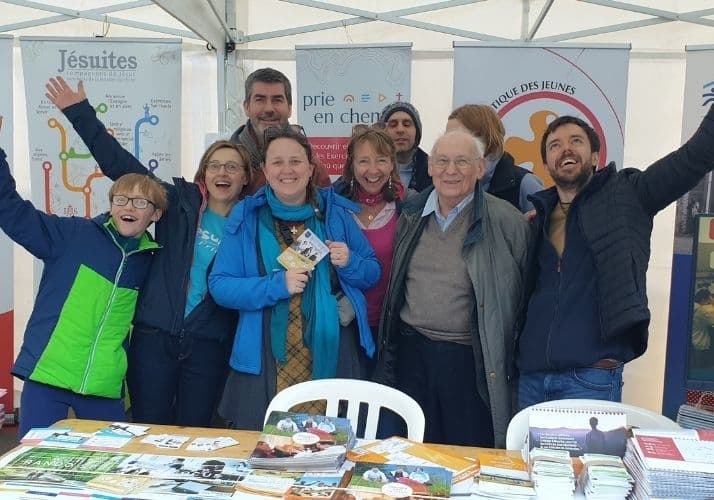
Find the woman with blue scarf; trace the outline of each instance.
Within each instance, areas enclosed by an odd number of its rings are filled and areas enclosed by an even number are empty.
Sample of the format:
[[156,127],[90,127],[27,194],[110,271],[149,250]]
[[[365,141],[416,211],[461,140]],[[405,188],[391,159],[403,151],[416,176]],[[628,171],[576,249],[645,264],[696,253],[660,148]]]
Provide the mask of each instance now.
[[[372,249],[351,215],[360,209],[356,204],[338,195],[330,188],[316,190],[312,179],[315,168],[311,149],[305,136],[292,130],[268,129],[266,133],[264,171],[267,185],[237,205],[230,214],[209,281],[211,294],[219,305],[240,310],[240,316],[230,360],[231,371],[218,412],[237,429],[262,429],[265,410],[275,394],[286,387],[306,380],[335,377],[365,378],[366,359],[374,356],[375,346],[368,324],[363,291],[375,285],[381,274],[379,263]],[[307,228],[328,246],[329,254],[319,261],[313,270],[299,269],[284,270],[277,257]],[[319,413],[325,409],[313,404],[300,410]]]

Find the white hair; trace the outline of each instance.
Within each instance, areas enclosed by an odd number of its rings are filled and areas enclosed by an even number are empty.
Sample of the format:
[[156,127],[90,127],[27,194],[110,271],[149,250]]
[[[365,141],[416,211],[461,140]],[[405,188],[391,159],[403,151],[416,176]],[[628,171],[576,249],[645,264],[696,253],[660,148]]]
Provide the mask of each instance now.
[[469,139],[478,157],[483,159],[485,151],[485,143],[483,139],[472,134],[468,129],[461,127],[453,129],[442,134],[436,139],[430,153],[430,158],[434,156],[439,145],[444,139],[457,135],[463,135]]

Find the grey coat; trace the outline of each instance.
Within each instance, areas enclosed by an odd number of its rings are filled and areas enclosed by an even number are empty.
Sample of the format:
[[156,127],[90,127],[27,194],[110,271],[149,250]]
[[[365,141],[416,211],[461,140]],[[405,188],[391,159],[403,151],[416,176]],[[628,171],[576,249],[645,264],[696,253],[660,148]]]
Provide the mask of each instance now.
[[[473,310],[472,331],[476,366],[484,366],[484,373],[477,374],[478,390],[483,400],[489,402],[493,421],[495,447],[505,447],[506,429],[515,409],[517,386],[513,367],[514,343],[514,326],[522,293],[523,279],[527,258],[529,226],[523,215],[510,204],[484,192],[477,186],[474,198],[473,218],[463,244],[462,252],[474,290],[475,302]],[[400,312],[404,303],[406,271],[428,217],[421,216],[426,201],[433,187],[404,203],[398,223],[391,276],[380,323],[377,366],[375,377],[379,382],[394,385],[395,356],[400,324]]]

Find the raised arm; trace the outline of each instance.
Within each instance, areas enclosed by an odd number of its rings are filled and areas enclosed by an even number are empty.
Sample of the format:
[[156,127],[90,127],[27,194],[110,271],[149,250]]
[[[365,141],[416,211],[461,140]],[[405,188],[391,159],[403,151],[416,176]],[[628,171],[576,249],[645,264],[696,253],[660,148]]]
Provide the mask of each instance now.
[[50,257],[59,250],[63,248],[65,239],[73,237],[70,231],[74,225],[72,219],[48,215],[34,207],[30,201],[25,200],[17,193],[15,181],[11,174],[4,149],[0,148],[0,227],[13,241],[22,246],[37,258],[45,259]]
[[658,160],[640,174],[636,173],[632,177],[642,204],[653,214],[661,210],[693,188],[706,174],[714,169],[714,106],[712,106],[704,118],[698,129],[690,139],[678,149]]
[[59,109],[63,112],[89,150],[104,174],[114,180],[128,173],[150,174],[149,170],[129,152],[122,147],[119,143],[107,130],[104,125],[97,117],[95,111],[87,100],[82,81],[79,81],[76,93],[62,77],[50,78],[46,85],[47,92],[46,97]]

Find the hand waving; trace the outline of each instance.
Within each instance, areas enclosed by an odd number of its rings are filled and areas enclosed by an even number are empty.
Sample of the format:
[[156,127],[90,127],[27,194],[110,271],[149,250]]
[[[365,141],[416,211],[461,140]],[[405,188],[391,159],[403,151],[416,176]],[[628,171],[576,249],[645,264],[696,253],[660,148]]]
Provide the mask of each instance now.
[[76,93],[60,75],[56,77],[50,78],[46,85],[47,92],[45,95],[58,109],[63,110],[72,105],[80,102],[86,98],[86,94],[81,79],[78,83],[78,87]]

